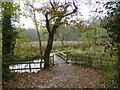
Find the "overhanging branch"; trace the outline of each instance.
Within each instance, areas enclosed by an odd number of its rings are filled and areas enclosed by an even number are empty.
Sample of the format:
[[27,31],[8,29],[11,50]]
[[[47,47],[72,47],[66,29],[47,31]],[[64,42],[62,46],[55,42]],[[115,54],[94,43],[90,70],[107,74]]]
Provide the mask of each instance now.
[[[78,9],[74,2],[73,3],[73,4],[75,8],[72,12],[69,13],[62,16],[57,16],[50,18],[52,19],[56,17],[58,17],[56,20],[55,24],[54,24],[52,29],[53,31],[51,32],[55,33],[60,24],[60,23],[62,19],[63,18],[77,12],[77,8]],[[63,12],[64,12],[64,11],[63,10]]]
[[53,6],[52,2],[50,2],[51,5],[53,10],[55,11],[54,4]]
[[73,4],[75,8],[73,11],[63,16],[64,17],[68,16],[74,13],[76,13],[78,8],[77,7],[75,4],[75,2],[73,2]]
[[[73,4],[75,8],[73,11],[67,14],[62,16],[63,18],[72,14],[77,12],[77,8],[78,9],[76,5],[75,6],[75,2],[73,2]],[[66,10],[68,7],[67,3],[66,5],[63,12],[66,13]],[[53,17],[52,17],[48,20],[51,20],[57,17],[58,17],[60,16],[55,16]],[[53,4],[52,3],[52,5],[53,5]]]
[[[49,33],[53,32],[54,33],[57,29],[58,28],[60,23],[62,19],[63,18],[77,12],[77,8],[78,9],[74,2],[73,3],[74,7],[75,7],[72,12],[65,14],[61,15],[57,15],[52,17],[49,19],[48,18],[48,13],[49,15],[48,11],[45,15],[46,21],[46,26]],[[55,19],[55,23],[53,26],[52,31],[50,31],[50,20],[54,19],[57,17],[56,21]],[[54,5],[50,2],[53,9],[54,10],[55,10],[54,7]],[[66,9],[67,9],[68,6],[67,6],[65,7],[63,8]],[[67,13],[66,12],[65,10],[61,13],[65,13],[63,12]]]

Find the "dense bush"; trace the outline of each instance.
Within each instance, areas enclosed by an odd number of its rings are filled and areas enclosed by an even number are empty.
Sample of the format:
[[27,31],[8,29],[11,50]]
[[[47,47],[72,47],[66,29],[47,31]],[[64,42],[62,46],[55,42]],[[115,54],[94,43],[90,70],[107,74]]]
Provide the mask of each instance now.
[[17,57],[7,54],[8,55],[3,55],[2,58],[3,58],[2,65],[2,76],[3,80],[6,80],[10,78],[16,74],[14,72],[13,74],[9,68],[9,64],[10,66],[11,64],[19,59],[19,57]]

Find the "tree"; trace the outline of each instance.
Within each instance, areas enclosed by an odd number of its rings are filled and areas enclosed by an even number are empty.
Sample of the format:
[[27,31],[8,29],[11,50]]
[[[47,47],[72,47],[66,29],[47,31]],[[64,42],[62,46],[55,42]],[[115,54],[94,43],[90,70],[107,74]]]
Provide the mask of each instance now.
[[[88,26],[89,27],[89,31],[84,34],[86,36],[86,39],[88,39],[89,40],[89,46],[92,46],[93,45],[94,54],[97,51],[97,46],[100,45],[100,41],[102,41],[100,40],[100,36],[103,35],[104,32],[104,30],[101,30],[100,23],[99,20],[96,17],[91,17],[91,22],[89,23],[90,25]],[[92,41],[92,42],[91,41]],[[90,42],[91,42],[91,43]],[[92,44],[91,44],[92,43]]]
[[28,1],[26,4],[23,5],[25,6],[27,11],[29,14],[29,15],[34,23],[37,33],[39,41],[39,45],[40,55],[42,55],[42,51],[41,38],[38,25],[38,22],[36,18],[36,12],[32,4]]
[[45,17],[46,26],[48,33],[49,38],[48,36],[47,46],[46,47],[44,56],[45,64],[44,68],[50,67],[49,66],[49,58],[53,43],[54,34],[55,34],[59,26],[65,22],[65,19],[64,18],[68,16],[72,15],[77,12],[77,7],[73,1],[73,3],[74,9],[70,12],[66,9],[69,9],[67,8],[71,6],[70,3],[61,3],[61,6],[60,3],[55,2],[51,2],[50,0],[50,6],[47,6],[43,8],[37,9],[35,10],[40,11],[42,11]]
[[2,42],[3,40],[2,45],[2,72],[3,78],[9,77],[10,75],[9,66],[8,62],[14,61],[13,60],[13,51],[15,46],[16,40],[18,33],[15,28],[12,23],[14,22],[12,21],[16,21],[19,16],[19,15],[16,14],[16,12],[20,10],[19,7],[19,5],[15,4],[12,2],[3,2],[5,1],[1,2],[2,4]]
[[11,21],[13,20],[11,20],[13,12],[12,10],[13,6],[13,3],[11,2],[2,2],[2,9],[3,7],[2,12],[2,41],[3,39],[2,47],[3,45],[2,51],[3,55],[8,54],[12,54],[13,52],[14,47],[15,43],[15,40],[16,32],[12,26],[12,22]]
[[111,42],[110,44],[113,44],[111,45],[117,48],[118,62],[117,61],[118,65],[118,79],[117,77],[118,85],[119,89],[120,87],[120,1],[118,2],[107,2],[105,5],[106,10],[107,8],[107,15],[103,23],[103,29],[104,27],[107,31],[109,35],[110,40],[111,39],[110,43]]
[[4,2],[3,0],[2,5],[2,41],[3,39],[2,47],[3,45],[2,51],[3,55],[8,54],[14,55],[13,54],[13,50],[16,42],[15,41],[17,37],[18,33],[15,28],[13,24],[13,22],[18,22],[19,14],[21,13],[17,13],[20,11],[19,6],[19,5],[12,2]]

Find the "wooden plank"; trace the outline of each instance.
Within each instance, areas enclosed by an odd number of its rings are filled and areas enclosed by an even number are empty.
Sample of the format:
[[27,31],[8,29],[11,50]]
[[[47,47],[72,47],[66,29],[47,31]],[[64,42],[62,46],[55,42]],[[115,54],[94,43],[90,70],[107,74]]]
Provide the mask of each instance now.
[[39,63],[45,63],[43,62],[15,62],[13,63],[9,63],[12,64],[25,64],[34,63],[32,64]]
[[[19,68],[17,69],[9,69],[12,70],[28,70],[26,69],[30,70],[30,68]],[[31,70],[34,69],[42,69],[40,68],[31,68]]]
[[113,62],[118,62],[113,59],[109,59],[97,57],[89,56],[80,56],[69,54],[71,55],[67,55],[69,59],[70,58],[91,58],[95,60],[99,60],[97,59],[102,60],[100,59]]

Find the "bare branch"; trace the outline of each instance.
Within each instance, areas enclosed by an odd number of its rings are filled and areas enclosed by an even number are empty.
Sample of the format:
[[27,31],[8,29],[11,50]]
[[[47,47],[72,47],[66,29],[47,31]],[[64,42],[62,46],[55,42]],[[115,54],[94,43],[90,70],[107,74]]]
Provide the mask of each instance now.
[[[48,11],[45,15],[46,21],[46,27],[49,33],[53,32],[54,33],[55,33],[57,28],[58,28],[60,24],[62,19],[65,17],[77,12],[77,8],[78,9],[74,2],[73,3],[74,7],[75,7],[73,11],[69,13],[65,14],[66,12],[67,12],[67,8],[70,6],[68,4],[64,5],[66,6],[62,8],[65,10],[61,12],[64,13],[63,15],[58,15],[54,16],[49,19],[48,18],[48,14],[50,14]],[[50,31],[50,20],[54,19],[57,18],[55,21],[55,23],[52,28],[52,31]],[[55,9],[53,3],[50,2],[51,5],[53,10],[55,11]]]
[[55,16],[53,17],[52,17],[48,20],[51,20],[59,16]]
[[[73,4],[75,8],[76,9],[72,10],[74,11],[62,16],[62,18],[63,18],[72,14],[77,12],[77,8],[78,9],[76,5],[75,6],[75,2],[73,2]],[[66,13],[68,7],[69,7],[68,3],[67,2],[65,8],[64,6],[64,11],[62,12]],[[55,16],[53,17],[52,17],[48,20],[51,20],[57,17],[58,17],[60,16]]]
[[75,8],[73,11],[74,14],[77,10],[78,9],[76,5],[75,6],[75,2],[73,2],[73,4]]
[[77,7],[73,1],[73,4],[75,8],[73,11],[74,12],[71,12],[63,16],[64,17],[65,17],[74,13],[76,13],[78,8]]
[[64,13],[68,12],[67,11],[67,7],[68,9],[69,5],[68,3],[65,3],[66,6],[64,8]]
[[75,6],[75,2],[73,2],[73,4],[76,10],[77,9],[78,9],[76,5]]
[[27,4],[23,4],[26,5],[28,8],[30,6],[33,10],[34,8],[34,6],[29,3],[25,3]]
[[51,5],[53,10],[55,11],[54,4],[53,6],[52,2],[50,2]]
[[34,9],[34,6],[32,5],[29,6],[33,9]]

